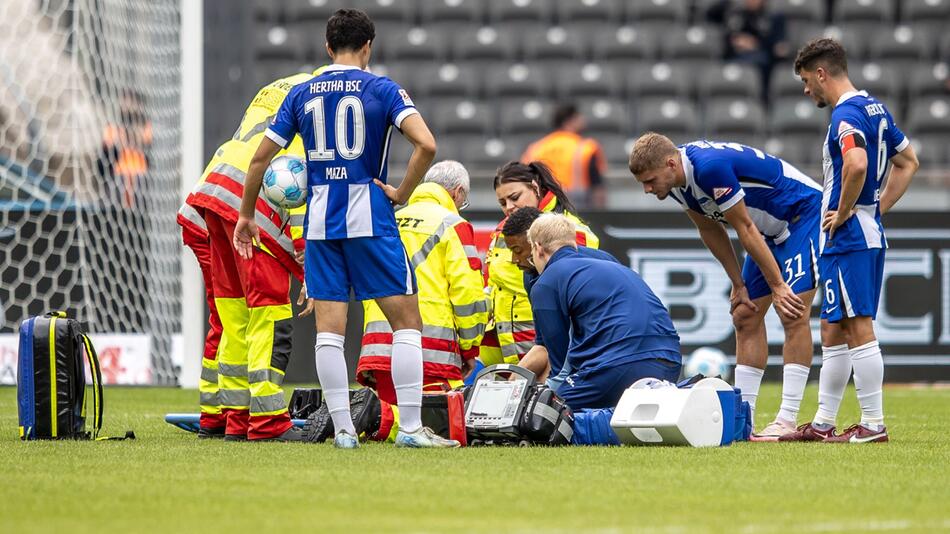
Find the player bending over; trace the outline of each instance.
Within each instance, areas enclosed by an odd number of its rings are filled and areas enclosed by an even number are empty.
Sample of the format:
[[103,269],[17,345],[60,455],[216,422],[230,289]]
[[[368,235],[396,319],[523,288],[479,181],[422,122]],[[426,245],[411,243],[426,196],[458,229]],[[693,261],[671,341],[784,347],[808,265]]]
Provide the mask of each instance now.
[[[824,187],[821,209],[822,223],[819,246],[819,262],[824,298],[822,321],[823,362],[819,382],[819,407],[813,422],[802,425],[797,432],[783,437],[783,441],[883,442],[888,440],[883,413],[883,360],[873,327],[881,292],[886,243],[880,218],[894,206],[906,190],[919,165],[915,152],[885,106],[866,92],[856,90],[849,78],[845,50],[833,39],[817,39],[808,43],[799,51],[794,67],[804,84],[804,93],[812,98],[820,108],[832,106],[831,122],[823,147]],[[862,412],[860,424],[853,425],[839,435],[834,434],[837,412],[852,369],[857,396]],[[894,164],[891,172],[887,174],[888,163]]]
[[[781,436],[795,431],[797,416],[810,369],[813,345],[808,312],[818,284],[817,254],[821,189],[813,180],[786,162],[757,149],[734,143],[699,141],[676,147],[669,138],[656,133],[647,133],[637,140],[630,156],[630,170],[643,186],[644,192],[662,199],[670,196],[682,206],[699,231],[702,240],[724,268],[733,285],[730,297],[730,307],[736,332],[737,361],[735,383],[754,410],[768,355],[765,314],[773,304],[785,329],[782,405],[776,419],[752,438],[763,441],[775,441]],[[726,230],[721,223],[727,223],[734,228],[742,245],[748,254],[741,270]]]
[[[414,274],[399,236],[392,205],[406,203],[437,152],[435,140],[406,92],[391,80],[365,72],[375,35],[374,23],[361,11],[341,8],[327,21],[326,48],[333,62],[322,74],[292,89],[252,160],[238,223],[234,232],[234,245],[244,257],[252,257],[259,230],[252,217],[263,174],[272,156],[299,132],[307,150],[309,197],[306,217],[305,278],[309,297],[315,299],[316,329],[315,361],[319,380],[336,431],[334,446],[341,448],[358,448],[358,441],[349,408],[349,380],[343,351],[347,309],[351,290],[358,300],[374,299],[393,328],[391,374],[401,414],[401,429],[395,440],[398,447],[457,447],[459,442],[443,439],[421,425],[422,367],[421,324]],[[401,130],[414,148],[405,176],[398,189],[386,184],[388,146],[393,127]]]

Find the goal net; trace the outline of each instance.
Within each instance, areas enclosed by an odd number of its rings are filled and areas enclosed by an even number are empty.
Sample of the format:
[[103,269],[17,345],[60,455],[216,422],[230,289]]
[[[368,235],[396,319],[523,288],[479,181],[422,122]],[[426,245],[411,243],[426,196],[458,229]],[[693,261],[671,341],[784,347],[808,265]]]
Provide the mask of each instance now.
[[181,331],[180,238],[175,216],[180,200],[181,131],[180,0],[18,0],[0,2],[0,299],[0,383],[15,382],[16,332],[22,319],[60,309],[84,323],[100,351],[106,383],[174,384],[177,380],[172,356],[176,335]]

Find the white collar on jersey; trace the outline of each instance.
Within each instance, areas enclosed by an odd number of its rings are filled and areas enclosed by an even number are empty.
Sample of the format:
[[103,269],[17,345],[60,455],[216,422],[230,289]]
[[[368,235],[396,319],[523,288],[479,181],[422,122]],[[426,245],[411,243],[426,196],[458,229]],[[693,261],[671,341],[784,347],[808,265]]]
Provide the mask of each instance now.
[[331,64],[325,68],[323,72],[335,71],[350,70],[362,70],[358,66],[337,64]]
[[688,156],[685,148],[678,148],[680,153],[686,181],[686,184],[682,187],[687,188],[694,184],[694,170],[693,165]]
[[845,93],[840,96],[836,104],[836,107],[840,105],[849,99],[853,97],[858,96],[869,97],[868,93],[864,90],[856,91],[850,91]]

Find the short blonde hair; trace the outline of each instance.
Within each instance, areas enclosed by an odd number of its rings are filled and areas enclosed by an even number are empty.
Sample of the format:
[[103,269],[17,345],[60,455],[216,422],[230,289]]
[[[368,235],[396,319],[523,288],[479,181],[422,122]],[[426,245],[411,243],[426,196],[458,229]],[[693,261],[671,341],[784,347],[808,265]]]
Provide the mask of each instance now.
[[528,231],[528,240],[532,245],[536,245],[549,252],[553,252],[566,246],[576,247],[576,225],[564,215],[549,213],[545,213],[534,221]]
[[671,156],[677,152],[677,147],[667,136],[654,132],[647,132],[638,138],[633,145],[629,159],[629,171],[636,176],[647,171],[657,169],[663,166],[667,158]]

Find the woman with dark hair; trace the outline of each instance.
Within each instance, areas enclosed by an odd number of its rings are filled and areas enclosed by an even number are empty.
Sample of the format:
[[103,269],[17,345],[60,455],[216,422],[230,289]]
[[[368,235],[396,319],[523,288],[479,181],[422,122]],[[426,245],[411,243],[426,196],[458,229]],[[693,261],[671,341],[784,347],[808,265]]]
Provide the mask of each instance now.
[[494,179],[494,191],[505,217],[493,233],[486,260],[488,268],[488,284],[493,313],[494,335],[489,331],[484,338],[480,352],[480,359],[485,366],[504,362],[516,364],[534,344],[535,336],[533,316],[521,270],[512,260],[511,251],[506,248],[502,230],[507,217],[521,207],[532,207],[544,212],[562,213],[576,225],[577,244],[593,248],[599,248],[599,239],[583,221],[574,214],[574,206],[548,167],[539,162],[523,163],[512,161],[499,168]]

